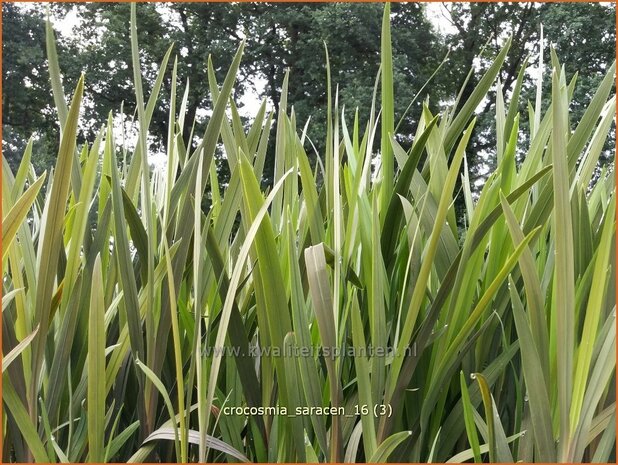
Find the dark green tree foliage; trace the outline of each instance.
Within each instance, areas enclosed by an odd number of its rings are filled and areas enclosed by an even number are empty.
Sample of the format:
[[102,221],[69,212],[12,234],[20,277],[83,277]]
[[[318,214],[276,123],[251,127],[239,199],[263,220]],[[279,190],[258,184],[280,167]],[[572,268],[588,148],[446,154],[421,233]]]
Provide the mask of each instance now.
[[[211,54],[218,73],[229,67],[233,53],[241,39],[237,33],[238,5],[210,3],[190,4],[163,4],[145,3],[139,9],[139,41],[142,46],[142,70],[145,75],[144,84],[149,86],[153,83],[159,63],[169,46],[174,42],[175,52],[178,56],[179,100],[188,79],[190,83],[190,89],[185,131],[188,135],[197,110],[210,106],[206,66],[209,54]],[[124,101],[127,113],[134,111],[135,99],[132,83],[132,69],[130,65],[130,42],[127,21],[129,10],[129,4],[110,4],[93,3],[69,7],[77,9],[83,21],[75,32],[76,37],[82,37],[92,30],[101,30],[99,41],[80,53],[79,60],[90,81],[96,84],[95,95],[98,99],[96,113],[106,113],[111,110],[118,111],[120,102]],[[166,111],[169,104],[170,78],[169,73],[164,84],[166,91],[160,107],[153,117],[153,130],[158,138],[166,134]],[[107,65],[101,69],[100,63]]]
[[615,32],[616,16],[615,5],[609,6],[596,3],[575,3],[569,4],[542,5],[538,13],[545,29],[545,37],[555,45],[557,53],[566,64],[566,69],[569,74],[579,73],[578,82],[573,99],[572,110],[575,114],[572,119],[577,119],[582,113],[586,102],[592,97],[592,93],[601,80],[606,69],[616,51],[616,43]]
[[[568,4],[554,4],[551,9],[546,3],[539,10],[539,15],[545,29],[544,36],[553,43],[558,54],[565,64],[567,73],[571,75],[578,71],[577,83],[570,108],[572,121],[579,121],[588,104],[613,58],[616,54],[616,15],[615,4],[603,5],[596,3],[570,3]],[[601,164],[612,162],[615,156],[615,123],[601,157]],[[546,106],[549,101],[550,91],[549,84],[545,84],[544,99]],[[552,71],[546,67],[546,72]]]
[[[310,115],[312,119],[310,135],[314,140],[324,140],[326,114],[315,109],[326,107],[325,68],[325,43],[329,52],[333,93],[339,85],[339,108],[345,107],[348,123],[352,123],[356,107],[370,108],[376,76],[379,68],[380,34],[382,5],[374,3],[326,3],[322,4],[284,4],[278,5],[254,4],[256,22],[250,25],[250,36],[262,38],[254,49],[249,47],[256,69],[267,78],[266,94],[276,103],[279,98],[279,88],[286,69],[290,69],[290,82],[288,100],[294,107],[299,123],[303,124]],[[395,113],[402,115],[407,106],[438,65],[446,50],[424,15],[422,5],[397,3],[392,6],[392,26],[395,93],[397,97]],[[410,134],[417,113],[413,112],[400,131],[404,134]],[[432,97],[437,101],[447,92],[442,85],[440,89],[434,88]],[[365,123],[369,115],[361,114],[361,123]],[[418,99],[416,109],[420,108],[422,99]]]
[[[187,138],[195,118],[197,134],[201,135],[210,104],[206,63],[210,55],[221,83],[236,46],[245,37],[248,43],[239,74],[236,101],[248,90],[256,91],[277,110],[285,70],[290,69],[289,106],[294,108],[299,131],[311,116],[308,137],[317,143],[325,140],[326,77],[324,43],[329,49],[333,92],[339,84],[339,108],[345,107],[347,126],[351,127],[356,107],[369,108],[379,64],[381,4],[373,3],[222,3],[145,3],[139,7],[139,33],[146,93],[155,79],[156,67],[171,43],[178,58],[178,103],[188,80],[191,84],[184,133]],[[462,91],[462,104],[509,34],[514,41],[500,77],[505,89],[511,89],[526,55],[534,67],[537,58],[540,23],[545,26],[545,57],[549,56],[549,42],[555,43],[569,75],[581,71],[572,104],[575,118],[590,99],[590,89],[597,85],[615,52],[615,7],[591,3],[559,4],[504,3],[456,3],[442,5],[442,14],[456,32],[440,36],[425,16],[421,3],[394,3],[391,13],[396,114],[397,121],[450,48],[449,60],[429,87],[431,109],[437,113],[445,102],[453,102],[471,68],[476,69]],[[59,18],[71,12],[80,19],[70,38],[59,37],[59,54],[66,87],[71,88],[84,70],[87,86],[82,131],[90,137],[111,110],[117,115],[121,107],[129,121],[135,112],[128,25],[128,5],[115,3],[91,3],[87,4],[52,4],[52,13]],[[52,148],[58,137],[57,125],[45,63],[43,11],[3,4],[3,124],[5,156],[13,166],[19,160],[28,137],[35,135],[34,163],[38,169],[50,166],[55,154]],[[472,180],[483,178],[494,164],[495,90],[479,109],[478,120],[469,157]],[[158,151],[165,136],[171,83],[168,71],[161,100],[151,122],[151,151]],[[425,92],[418,99],[398,131],[405,147],[412,133]],[[534,81],[526,74],[521,109],[523,127],[527,124],[526,98],[534,102]],[[265,176],[270,178],[272,171],[268,156]],[[369,114],[359,114],[361,125],[366,124]],[[484,59],[473,60],[484,49]],[[379,147],[379,129],[374,146]]]
[[[210,54],[220,81],[239,41],[246,36],[248,43],[239,78],[238,97],[247,89],[257,90],[275,106],[279,100],[285,70],[290,69],[290,104],[294,106],[299,126],[312,118],[308,136],[315,141],[324,140],[325,113],[315,109],[324,108],[326,100],[324,42],[330,54],[333,89],[339,83],[340,107],[345,106],[348,122],[351,126],[356,106],[369,108],[379,63],[381,4],[290,4],[238,3],[234,4],[200,3],[147,4],[140,7],[138,31],[142,52],[145,89],[155,80],[155,68],[149,64],[159,62],[170,43],[175,42],[175,53],[179,55],[178,70],[180,95],[188,78],[190,85],[188,113],[184,134],[188,134],[194,118],[198,114],[198,125],[204,122],[198,111],[210,108],[206,63]],[[72,10],[80,19],[71,39],[63,42],[59,53],[66,84],[69,88],[83,70],[87,77],[87,94],[92,95],[92,101],[86,103],[83,130],[89,132],[99,130],[95,122],[104,120],[109,111],[119,112],[122,102],[127,118],[133,118],[134,98],[131,82],[132,70],[127,60],[130,55],[127,21],[128,4],[91,3],[87,4],[57,4],[53,6],[56,16],[61,17]],[[397,110],[401,114],[441,60],[444,49],[418,3],[393,5],[393,45]],[[11,6],[15,20],[5,14],[5,24],[19,23],[18,17],[28,16],[36,29],[39,58],[31,56],[26,62],[42,62],[44,58],[44,28],[42,12],[25,13]],[[169,103],[164,97],[153,118],[151,129],[156,143],[165,136],[165,112]],[[51,112],[47,74],[42,69],[40,86],[43,96],[27,96]],[[400,132],[410,134],[416,112],[412,112]],[[42,126],[31,123],[18,137],[23,140],[28,131]],[[21,156],[21,147],[8,156],[15,160]],[[442,95],[434,88],[431,96],[438,102]],[[256,86],[257,75],[265,82],[265,86]],[[17,31],[14,36],[18,41],[26,33]],[[370,115],[359,115],[363,124]],[[169,78],[164,84],[169,96]],[[446,95],[448,88],[443,85],[440,90]]]
[[[544,28],[544,73],[551,73],[550,44],[554,46],[566,68],[569,77],[579,73],[571,107],[573,120],[579,120],[592,97],[592,89],[596,88],[606,72],[605,66],[613,61],[616,49],[615,32],[615,4],[605,5],[597,3],[510,3],[455,3],[442,6],[444,15],[453,26],[455,32],[444,37],[452,50],[449,60],[449,67],[453,76],[453,82],[462,83],[468,70],[473,66],[477,70],[463,89],[461,103],[467,98],[482,74],[507,37],[511,35],[513,40],[511,48],[500,76],[504,89],[511,90],[526,56],[530,58],[529,65],[538,66],[538,58],[541,23]],[[495,159],[495,95],[495,89],[478,111],[478,120],[471,144],[473,148],[469,157],[472,179],[482,178],[494,167]],[[527,99],[534,105],[536,88],[531,76],[526,74],[520,101],[521,127],[527,127]],[[551,81],[546,78],[543,93],[543,113],[549,101]],[[485,47],[486,60],[473,61]],[[614,138],[609,138],[608,149],[612,146]]]
[[58,134],[57,117],[51,110],[52,100],[46,66],[44,22],[39,15],[25,14],[13,3],[2,3],[3,20],[2,35],[3,72],[2,77],[2,126],[3,134],[2,149],[13,170],[16,170],[28,139],[32,136],[35,168],[42,170],[52,165],[55,161]]

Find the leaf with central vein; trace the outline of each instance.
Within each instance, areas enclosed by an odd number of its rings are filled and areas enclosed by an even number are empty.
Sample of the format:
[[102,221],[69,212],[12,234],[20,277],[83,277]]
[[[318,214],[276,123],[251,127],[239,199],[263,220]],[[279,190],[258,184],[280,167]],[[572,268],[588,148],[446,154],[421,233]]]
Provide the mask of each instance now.
[[13,240],[19,228],[25,220],[30,209],[36,198],[41,187],[46,177],[46,173],[43,173],[19,198],[3,219],[2,224],[2,260],[4,260],[8,253]]
[[522,364],[530,406],[530,411],[532,422],[535,443],[539,460],[546,462],[555,462],[555,450],[551,420],[551,406],[540,359],[537,347],[534,340],[525,314],[523,305],[516,290],[515,284],[509,276],[509,287],[511,298],[513,315],[518,336],[521,342],[520,347],[522,358]]
[[32,453],[35,461],[44,463],[49,461],[47,453],[34,425],[29,419],[27,411],[15,390],[8,374],[3,374],[3,380],[2,385],[3,389],[2,396],[3,401],[7,408],[7,411],[11,413],[18,427],[26,442],[27,446]]
[[36,335],[38,331],[38,326],[34,331],[27,336],[16,345],[13,349],[2,358],[2,373],[4,373],[10,365],[30,344]]
[[552,109],[554,117],[554,125],[552,133],[552,156],[554,167],[553,185],[554,197],[554,205],[552,229],[555,240],[555,302],[557,329],[557,376],[558,402],[560,415],[560,451],[559,460],[565,460],[570,434],[570,413],[573,385],[574,312],[574,287],[575,283],[574,268],[573,236],[569,187],[569,171],[567,155],[568,117],[568,103],[564,73],[555,69],[552,75]]
[[397,344],[396,350],[389,375],[386,391],[386,400],[390,399],[394,391],[403,360],[403,354],[410,341],[419,311],[425,296],[427,283],[433,264],[433,260],[452,198],[452,192],[459,173],[459,169],[463,155],[474,126],[474,119],[463,135],[457,149],[448,173],[436,216],[436,222],[431,234],[424,258],[415,286],[403,326],[400,339]]
[[596,286],[590,293],[587,303],[581,338],[582,343],[577,355],[573,396],[571,408],[571,429],[574,429],[579,418],[581,408],[588,383],[589,372],[592,361],[592,354],[597,335],[599,323],[602,314],[603,304],[607,291],[607,281],[605,277],[611,265],[611,257],[612,243],[615,239],[615,223],[616,199],[613,195],[608,207],[608,211],[605,218],[598,247],[598,252],[595,262],[592,281]]
[[425,149],[425,145],[439,117],[435,117],[427,126],[421,135],[417,137],[405,164],[402,169],[397,180],[392,197],[390,201],[382,229],[381,237],[382,251],[387,266],[391,261],[395,246],[397,242],[396,237],[399,232],[402,219],[402,211],[399,195],[406,197],[415,170],[422,154]]
[[436,375],[431,381],[427,390],[428,394],[422,407],[421,414],[421,425],[426,425],[428,418],[438,399],[439,387],[443,386],[453,366],[453,363],[457,362],[457,355],[468,338],[480,320],[488,306],[499,289],[504,283],[508,275],[516,264],[524,248],[527,247],[528,243],[536,237],[541,228],[539,227],[531,232],[518,246],[509,257],[506,261],[503,267],[482,296],[475,307],[470,313],[468,319],[452,341],[449,341],[449,346],[435,370]]
[[142,325],[139,310],[139,303],[137,286],[130,252],[126,226],[127,224],[124,214],[123,196],[118,173],[112,135],[112,121],[109,117],[105,149],[110,154],[112,161],[111,179],[112,183],[112,202],[114,214],[114,234],[118,271],[120,275],[120,286],[123,292],[124,304],[131,343],[131,348],[135,360],[145,358],[144,345],[142,333]]
[[[256,235],[252,250],[252,256],[257,263],[254,273],[255,279],[255,286],[261,286],[264,300],[264,309],[267,319],[271,342],[274,347],[283,348],[284,337],[292,330],[290,317],[287,304],[283,278],[279,261],[279,254],[270,218],[266,215]],[[243,190],[243,213],[246,217],[247,224],[252,224],[264,202],[258,183],[250,163],[246,159],[241,151],[239,166]],[[283,361],[275,360],[279,384],[285,386]]]
[[[249,341],[238,305],[234,302],[231,308],[229,331],[228,333],[231,345],[239,349],[236,361],[238,372],[244,391],[248,405],[258,407],[260,403],[262,395],[260,382],[257,377],[255,371],[249,352]],[[221,299],[224,300],[227,294],[229,286],[229,280],[225,270],[224,262],[222,254],[217,244],[211,228],[209,226],[206,239],[206,249],[209,257],[212,262],[215,275],[220,277],[221,283],[218,288]],[[255,417],[257,424],[265,440],[266,434],[262,417]]]
[[[548,385],[549,375],[548,356],[549,350],[548,331],[544,305],[544,297],[539,278],[537,274],[533,255],[531,249],[525,249],[522,253],[519,263],[526,291],[526,300],[529,316],[533,340],[538,354],[538,359],[545,384]],[[500,200],[508,228],[514,244],[517,245],[524,239],[524,234],[508,202],[502,193],[500,193]],[[544,459],[544,461],[552,461],[549,459]]]
[[79,115],[84,86],[84,79],[83,74],[79,80],[73,97],[60,145],[54,178],[45,213],[45,229],[42,236],[37,253],[38,260],[37,287],[35,306],[35,324],[39,325],[39,331],[32,344],[32,377],[28,398],[31,418],[36,419],[37,392],[39,381],[40,371],[43,364],[45,343],[48,334],[52,295],[56,276],[56,271],[62,246],[62,231],[70,184],[72,159],[75,149]]
[[380,211],[385,212],[391,199],[393,189],[394,169],[394,156],[392,147],[390,142],[390,138],[394,133],[394,107],[393,82],[393,68],[392,51],[390,27],[390,3],[386,2],[384,8],[382,24],[381,47],[381,86],[382,108],[381,140],[382,184],[380,194]]
[[[241,278],[244,274],[245,268],[245,263],[263,220],[267,213],[267,209],[271,205],[274,195],[281,189],[284,180],[292,171],[288,171],[279,181],[256,213],[237,257],[237,261],[230,279],[230,283],[221,314],[218,330],[214,347],[223,347],[227,333],[232,308]],[[220,352],[215,352],[213,357],[208,385],[208,389],[206,401],[206,417],[204,423],[206,428],[209,424],[210,408],[212,406],[222,355]]]
[[[305,258],[309,288],[320,335],[322,347],[332,352],[337,345],[335,329],[335,317],[333,313],[332,297],[323,243],[305,249]],[[334,356],[325,357],[330,389],[330,401],[332,406],[337,407],[341,406],[342,396],[339,379],[336,369]],[[330,454],[331,460],[337,461],[341,455],[341,436],[340,423],[337,416],[334,416],[331,434],[331,447]]]
[[460,384],[462,396],[464,419],[468,441],[474,456],[474,460],[477,464],[481,462],[479,441],[476,426],[474,422],[474,418],[473,411],[475,411],[474,407],[471,403],[469,394],[464,373],[461,370],[460,375]]
[[[352,333],[354,346],[358,353],[354,360],[356,369],[359,398],[360,404],[369,405],[373,405],[372,399],[372,395],[370,387],[369,364],[363,352],[366,348],[364,333],[357,297],[355,296],[352,305],[351,315],[352,319]],[[371,416],[363,415],[361,419],[364,449],[366,457],[372,457],[377,449],[377,441],[374,420]]]
[[468,99],[462,106],[460,110],[449,126],[445,136],[444,147],[447,154],[450,152],[460,134],[476,108],[485,96],[493,83],[501,68],[511,45],[511,38],[509,38],[496,58],[490,67],[480,80]]
[[[310,323],[305,308],[305,300],[301,277],[298,253],[296,247],[293,228],[291,222],[287,222],[287,240],[291,287],[290,303],[292,311],[292,320],[297,343],[304,351],[314,347],[311,340]],[[307,405],[319,406],[322,401],[322,395],[320,387],[320,379],[315,359],[311,356],[302,355],[298,358],[299,370]],[[310,415],[318,443],[324,454],[328,453],[326,428],[323,415]]]
[[89,461],[102,463],[104,459],[105,411],[105,348],[106,336],[104,319],[105,313],[105,308],[102,285],[104,284],[100,256],[96,257],[92,278],[93,288],[91,294],[89,315],[88,336],[88,375],[88,425]]

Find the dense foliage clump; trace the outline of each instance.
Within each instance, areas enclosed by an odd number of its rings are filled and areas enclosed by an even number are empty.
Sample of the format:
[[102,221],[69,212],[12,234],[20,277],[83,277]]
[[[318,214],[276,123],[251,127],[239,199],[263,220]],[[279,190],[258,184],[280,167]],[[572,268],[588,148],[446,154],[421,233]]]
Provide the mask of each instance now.
[[[55,169],[41,173],[32,168],[33,142],[28,143],[17,171],[3,158],[3,452],[5,460],[49,462],[240,461],[282,462],[607,461],[615,459],[615,176],[609,167],[597,168],[615,117],[614,65],[610,63],[579,118],[569,112],[579,86],[551,51],[551,77],[540,75],[536,85],[538,98],[519,114],[527,62],[522,62],[509,89],[499,78],[512,42],[510,38],[469,90],[438,115],[425,103],[403,146],[396,130],[399,126],[389,3],[384,6],[380,38],[379,74],[367,105],[353,113],[342,108],[326,52],[325,103],[315,110],[324,114],[325,132],[315,164],[308,155],[307,124],[302,129],[292,104],[290,75],[285,74],[276,113],[268,112],[265,101],[246,127],[232,97],[245,46],[242,41],[222,81],[208,59],[207,80],[212,108],[196,147],[185,143],[196,129],[187,123],[189,92],[177,90],[178,59],[173,59],[169,92],[161,92],[173,48],[166,51],[147,97],[144,92],[135,4],[131,5],[130,50],[138,132],[135,151],[125,149],[111,113],[105,126],[83,144],[77,136],[87,77],[81,76],[67,106],[51,26],[47,30],[47,57],[61,134]],[[495,168],[477,194],[472,191],[468,158],[479,106],[494,89]],[[164,137],[166,164],[154,168],[149,165],[149,130],[159,98],[170,99]],[[276,121],[272,186],[262,189],[272,124]],[[231,176],[223,184],[213,161],[219,149]],[[458,199],[464,207],[462,220],[455,211]]]

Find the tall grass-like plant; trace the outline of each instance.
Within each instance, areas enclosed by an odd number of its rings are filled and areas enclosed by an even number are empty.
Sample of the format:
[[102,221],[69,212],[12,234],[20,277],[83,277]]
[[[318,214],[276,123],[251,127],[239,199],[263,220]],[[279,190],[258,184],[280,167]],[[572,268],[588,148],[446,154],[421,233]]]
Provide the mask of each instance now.
[[[339,105],[326,60],[327,108],[326,148],[314,165],[306,150],[307,125],[299,129],[285,79],[277,116],[267,111],[266,101],[246,128],[231,97],[244,47],[241,43],[223,83],[217,83],[212,62],[207,65],[213,108],[198,147],[184,145],[193,135],[183,134],[187,95],[178,103],[176,58],[172,67],[166,168],[149,167],[147,134],[173,49],[165,54],[149,96],[142,90],[135,4],[130,12],[138,140],[131,154],[119,150],[111,116],[94,141],[75,143],[86,77],[81,77],[67,107],[51,26],[46,30],[49,70],[62,133],[56,165],[49,173],[35,173],[31,165],[32,144],[28,144],[18,171],[13,174],[3,157],[2,189],[3,455],[5,461],[75,462],[84,461],[436,462],[607,461],[615,458],[615,180],[612,169],[595,169],[615,116],[614,63],[609,68],[580,121],[571,121],[568,110],[577,78],[569,78],[552,51],[550,106],[528,105],[528,143],[522,146],[519,106],[526,61],[508,99],[497,78],[509,49],[509,40],[469,97],[435,116],[424,104],[410,148],[404,150],[395,137],[389,4],[385,4],[380,71],[371,108],[357,109],[353,118]],[[497,167],[475,197],[470,186],[466,153],[475,123],[475,110],[493,86],[497,89],[495,124]],[[273,118],[276,122],[273,185],[264,191],[261,186]],[[222,189],[213,160],[221,145],[232,177]],[[464,219],[457,218],[454,205],[458,198],[465,203]],[[228,412],[245,407],[249,415]],[[344,416],[318,409],[344,410]]]

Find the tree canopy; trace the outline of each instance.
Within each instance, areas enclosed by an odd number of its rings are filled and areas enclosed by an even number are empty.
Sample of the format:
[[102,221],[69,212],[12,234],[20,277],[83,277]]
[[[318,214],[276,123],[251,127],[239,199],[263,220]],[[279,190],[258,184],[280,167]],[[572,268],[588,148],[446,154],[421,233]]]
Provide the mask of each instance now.
[[[195,121],[198,128],[206,122],[210,105],[206,63],[211,56],[220,82],[240,40],[247,40],[246,54],[241,65],[235,99],[242,105],[244,95],[257,95],[277,110],[284,74],[289,70],[289,105],[293,105],[300,128],[311,117],[308,138],[322,142],[326,115],[316,109],[323,108],[326,97],[325,44],[329,54],[333,89],[338,85],[339,105],[351,120],[356,107],[369,109],[379,64],[381,3],[240,3],[146,3],[139,5],[139,38],[146,91],[153,83],[159,62],[172,42],[178,59],[178,89],[189,85],[185,138]],[[449,25],[448,32],[440,32],[428,18],[425,5],[417,3],[394,3],[391,14],[396,118],[400,118],[412,100],[417,99],[398,130],[404,139],[411,137],[423,100],[430,94],[432,110],[439,111],[443,103],[454,100],[460,91],[463,102],[504,40],[511,35],[513,43],[500,78],[504,89],[510,90],[526,57],[532,67],[537,66],[540,23],[545,27],[544,56],[549,57],[549,43],[554,44],[570,75],[580,71],[572,105],[575,116],[584,108],[615,54],[615,7],[596,3],[557,4],[509,3],[456,3],[440,6],[441,21]],[[59,56],[66,87],[71,88],[83,71],[86,75],[87,96],[81,130],[85,136],[97,130],[110,111],[116,114],[122,109],[130,121],[135,108],[128,22],[129,5],[120,3],[52,4],[50,13],[57,21],[71,14],[75,23],[70,35],[59,33]],[[45,9],[39,4],[25,8],[9,3],[3,4],[3,153],[13,168],[19,162],[27,139],[33,135],[35,146],[33,161],[38,169],[50,166],[55,157],[53,148],[59,136],[46,66],[45,43]],[[471,176],[482,177],[491,166],[495,143],[489,130],[495,122],[495,90],[478,110],[479,122],[472,141]],[[151,127],[152,150],[156,152],[166,133],[166,119],[171,83],[168,72],[160,105],[155,111]],[[522,95],[534,102],[534,75],[526,72]],[[439,75],[419,94],[445,56],[450,51]],[[360,114],[362,125],[370,115]],[[480,54],[488,59],[474,60]],[[465,80],[471,68],[475,71]]]

